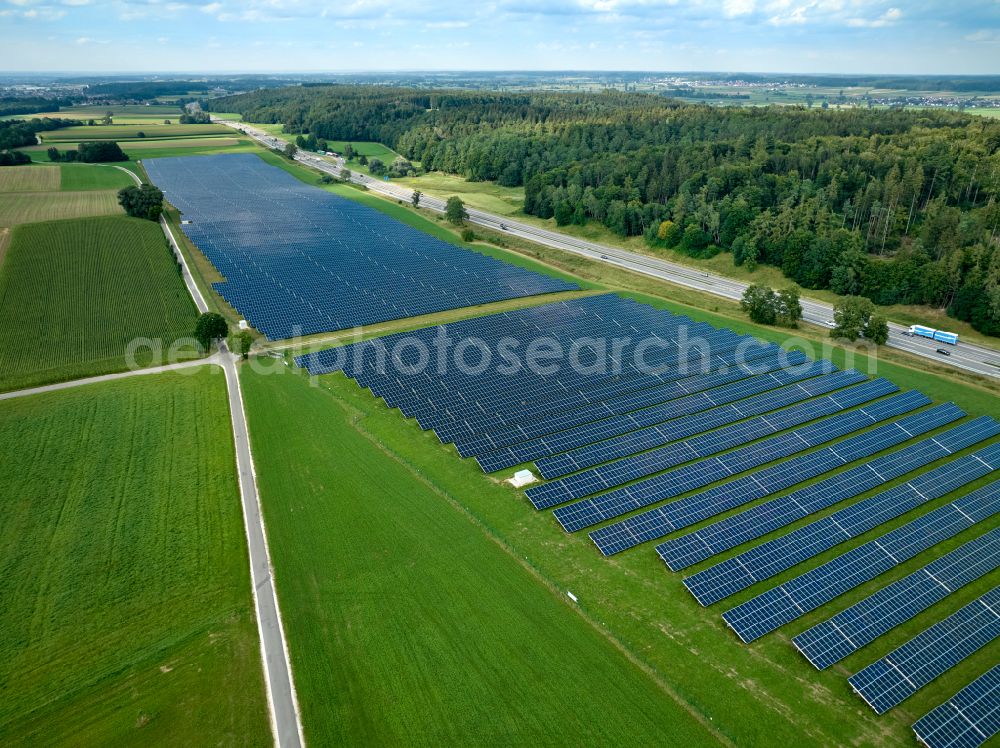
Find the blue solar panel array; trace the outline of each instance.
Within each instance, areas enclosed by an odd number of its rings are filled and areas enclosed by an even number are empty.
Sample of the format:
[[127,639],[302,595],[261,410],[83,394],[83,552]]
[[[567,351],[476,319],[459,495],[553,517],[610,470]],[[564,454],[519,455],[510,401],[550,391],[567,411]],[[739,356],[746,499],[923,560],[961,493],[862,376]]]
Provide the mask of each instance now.
[[1000,431],[1000,425],[988,418],[980,418],[932,438],[925,439],[905,448],[830,477],[784,496],[775,498],[691,533],[664,542],[655,549],[671,570],[677,571],[766,534],[842,501],[868,491],[982,440]]
[[[889,569],[982,520],[985,516],[969,515],[949,507],[950,511],[929,513],[839,556],[724,613],[723,618],[744,642],[753,641],[863,583],[872,580]],[[879,500],[853,511],[855,505],[838,512],[837,528],[827,527],[807,549],[793,559],[783,562],[768,555],[761,556],[752,573],[752,579],[764,579],[844,540],[851,538],[928,501],[942,496],[990,473],[1000,467],[1000,443],[949,463],[878,495]],[[751,573],[736,579],[725,579],[717,588],[697,590],[706,599],[727,595],[752,583]],[[983,511],[991,514],[992,504],[986,504]],[[812,526],[818,529],[820,520]]]
[[1000,636],[1000,587],[997,587],[923,632],[908,642],[849,678],[850,686],[880,715],[902,702],[922,687],[995,639]]
[[226,279],[212,286],[258,330],[273,339],[324,332],[508,299],[579,288],[575,284],[529,271],[450,244],[397,221],[379,211],[306,184],[252,154],[226,154],[220,155],[145,159],[146,172],[190,223],[181,227]]
[[[864,380],[866,376],[856,371],[844,372],[817,380],[805,381],[836,368],[826,362],[815,362],[791,369],[778,371],[685,399],[686,403],[672,402],[663,406],[625,415],[630,420],[613,424],[613,428],[588,429],[583,438],[575,431],[546,438],[544,446],[550,448],[536,451],[554,456],[535,460],[542,477],[553,479],[613,460],[634,455],[684,437],[732,423]],[[570,450],[564,454],[553,454]]]
[[[545,482],[526,491],[536,509],[556,507],[554,517],[570,532],[617,518],[589,535],[606,556],[761,500],[756,506],[659,545],[656,551],[672,570],[685,568],[913,473],[914,477],[687,578],[685,584],[703,605],[713,603],[963,487],[1000,468],[1000,441],[954,460],[957,453],[1000,436],[1000,424],[990,418],[969,419],[953,402],[932,406],[926,395],[823,362],[811,363],[801,356],[751,339],[608,294],[547,304],[374,339],[296,359],[314,375],[340,371],[478,463],[488,473],[533,461]],[[999,481],[957,499],[723,614],[727,622],[747,643],[998,512]],[[962,585],[1000,568],[1000,531],[987,532],[795,639],[818,668],[828,665],[934,604]],[[464,370],[421,365],[419,348],[431,349],[442,334],[452,341],[474,339],[489,352],[512,340],[516,349],[543,335],[567,350],[586,340],[622,338],[607,367],[588,368],[597,354],[573,367]],[[657,342],[646,369],[630,359],[644,340]],[[682,342],[695,335],[709,342],[712,352],[692,352]],[[815,477],[818,483],[789,491]],[[953,459],[921,474],[936,461]]]
[[[599,463],[636,453],[690,433],[692,428],[702,431],[749,415],[779,407],[787,396],[802,398],[810,396],[806,388],[786,386],[836,369],[826,362],[799,362],[804,365],[751,377],[734,383],[667,401],[661,404],[601,419],[507,447],[500,452],[479,457],[480,465],[488,472],[534,460],[541,474],[547,478],[552,478]],[[719,407],[739,399],[740,406]],[[865,376],[855,371],[854,381],[862,381]],[[751,395],[772,390],[771,397]],[[562,461],[573,467],[565,469],[558,466]],[[577,447],[582,448],[566,454],[557,454]],[[678,420],[688,414],[687,420]]]
[[[601,548],[613,553],[617,548],[659,538],[729,510],[768,496],[856,460],[866,457],[957,419],[963,415],[960,409],[949,404],[909,416],[894,424],[888,424],[845,440],[836,445],[780,463],[774,464],[750,474],[628,518],[591,533],[591,538]],[[868,411],[877,406],[899,412],[881,416],[868,424],[908,412],[928,403],[922,394],[910,391],[868,407]]]
[[[763,440],[718,457],[714,457],[556,509],[554,515],[569,533],[710,484],[781,458],[797,454],[926,405],[930,402],[922,393],[909,391],[853,411],[849,411],[783,434]],[[755,486],[766,495],[776,490],[775,486],[787,481],[799,482],[822,465],[821,473],[857,458],[851,455],[868,456],[884,448],[886,440],[909,431],[898,424],[888,424],[883,428],[850,438],[839,444],[785,463],[778,463],[720,487],[725,494],[736,494],[741,503],[750,501],[748,490]],[[719,512],[714,501],[698,496],[668,504],[660,509],[675,529],[686,526]]]
[[[1000,527],[964,544],[904,578],[893,583],[829,619],[795,636],[792,642],[817,669],[824,669],[871,642],[896,626],[911,619],[955,591],[1000,567]],[[1000,491],[995,484],[989,491],[994,513],[1000,510]],[[950,505],[959,511],[975,497],[975,492]]]
[[[710,455],[728,448],[720,445],[730,439],[732,447],[752,441],[754,432],[766,436],[896,391],[896,387],[884,379],[838,394],[841,400],[831,397],[797,408],[781,411],[740,423],[745,418],[803,401],[865,380],[864,375],[852,370],[822,376],[742,401],[737,406],[728,406],[665,421],[655,428],[656,437],[650,435],[646,451],[639,449],[613,462],[624,451],[616,440],[593,445],[595,451],[603,450],[608,463],[528,490],[527,494],[535,508],[545,508],[576,499],[659,472],[676,465]],[[662,446],[670,442],[706,432],[725,424],[736,424],[711,435]],[[644,429],[633,434],[642,434],[630,443],[647,440]],[[801,420],[804,409],[815,414]]]
[[[711,406],[709,398],[725,398],[732,387],[751,387],[751,392],[775,388],[787,383],[808,379],[835,368],[826,363],[811,364],[798,352],[785,353],[780,348],[617,297],[608,295],[548,304],[384,337],[300,357],[296,361],[314,374],[342,371],[428,430],[432,429],[443,442],[453,442],[464,456],[483,454],[483,469],[492,470],[511,465],[510,456],[530,448],[520,445],[554,438],[599,439],[612,418],[620,426],[673,408],[673,414]],[[592,371],[565,366],[552,373],[525,367],[503,372],[491,369],[470,375],[456,366],[415,368],[414,341],[432,351],[440,335],[455,341],[474,338],[490,348],[513,339],[522,352],[539,334],[556,341],[567,351],[578,341],[624,337],[628,340],[614,355],[614,366]],[[646,367],[637,365],[633,355],[651,335],[663,343],[645,354]],[[711,342],[711,355],[705,356],[700,348],[686,348],[683,341],[695,338]]]
[[913,726],[914,733],[920,741],[930,748],[976,748],[1000,732],[1000,665],[997,665],[960,690],[957,694],[919,719]]

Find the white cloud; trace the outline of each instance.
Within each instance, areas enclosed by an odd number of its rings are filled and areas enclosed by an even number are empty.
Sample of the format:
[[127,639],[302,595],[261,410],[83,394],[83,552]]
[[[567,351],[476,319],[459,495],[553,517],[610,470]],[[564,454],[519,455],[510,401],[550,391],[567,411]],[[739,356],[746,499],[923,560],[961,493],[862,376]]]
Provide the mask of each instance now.
[[429,29],[445,29],[466,28],[471,24],[467,21],[451,20],[453,21],[445,21],[429,22],[425,24],[425,27]]
[[872,19],[853,17],[848,19],[848,25],[852,27],[863,28],[880,28],[894,24],[902,18],[903,14],[901,10],[893,7],[888,9],[882,15]]
[[21,12],[20,16],[25,19],[30,20],[38,20],[53,21],[61,19],[66,15],[66,11],[45,7],[37,7]]
[[725,16],[730,18],[752,14],[756,6],[755,0],[724,0],[723,5],[723,12]]
[[993,30],[983,29],[967,35],[963,38],[966,41],[977,43],[1000,43],[1000,30]]

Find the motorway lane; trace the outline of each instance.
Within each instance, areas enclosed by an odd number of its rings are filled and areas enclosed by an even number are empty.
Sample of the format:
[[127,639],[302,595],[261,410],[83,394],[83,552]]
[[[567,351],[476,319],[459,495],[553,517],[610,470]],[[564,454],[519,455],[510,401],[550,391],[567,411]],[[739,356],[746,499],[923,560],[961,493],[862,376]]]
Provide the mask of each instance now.
[[[749,284],[698,270],[681,264],[577,238],[467,207],[470,223],[499,231],[547,246],[580,255],[679,285],[732,300],[738,301]],[[952,346],[906,335],[907,327],[897,323],[890,323],[889,346],[943,365],[956,367],[984,376],[1000,379],[1000,351],[967,343]],[[410,201],[412,189],[352,172],[351,181],[395,199]],[[802,298],[803,320],[824,327],[832,327],[833,306],[813,299]],[[295,160],[338,177],[344,161],[300,151]],[[214,120],[232,127],[241,129],[269,148],[284,148],[286,142],[249,125],[223,120]],[[445,200],[422,193],[421,206],[440,212],[444,212]],[[939,348],[949,351],[949,357],[936,353]]]

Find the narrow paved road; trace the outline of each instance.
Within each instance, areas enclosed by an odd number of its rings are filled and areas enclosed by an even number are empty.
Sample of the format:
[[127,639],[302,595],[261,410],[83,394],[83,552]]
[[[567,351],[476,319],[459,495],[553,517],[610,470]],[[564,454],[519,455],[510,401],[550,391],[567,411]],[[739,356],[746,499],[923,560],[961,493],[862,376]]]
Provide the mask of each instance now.
[[111,381],[134,376],[160,373],[207,365],[223,365],[223,356],[217,353],[209,357],[155,367],[144,368],[73,380],[45,385],[8,392],[0,393],[0,400],[4,400],[57,391],[97,383]]
[[227,382],[237,462],[237,467],[250,560],[252,582],[272,725],[277,746],[292,748],[304,745],[298,706],[272,572],[269,550],[255,480],[255,473],[237,368],[233,356],[226,356],[224,367]]
[[[748,284],[661,259],[569,236],[564,234],[475,209],[467,209],[471,223],[529,240],[542,245],[580,255],[679,285],[732,300],[739,300]],[[889,346],[936,362],[993,378],[1000,378],[1000,350],[964,342],[956,346],[949,346],[922,338],[907,336],[907,326],[890,322]],[[372,191],[397,199],[410,201],[412,189],[352,172],[351,181],[365,186]],[[833,310],[831,305],[814,299],[802,298],[803,320],[825,327],[832,326]],[[339,177],[344,161],[300,151],[295,160]],[[286,142],[246,123],[215,119],[220,123],[242,130],[267,147],[283,148]],[[444,212],[445,200],[424,194],[421,199],[421,206],[440,212]],[[939,349],[948,351],[948,356],[938,353]]]
[[[256,482],[248,430],[235,358],[227,349],[225,343],[220,343],[220,351],[211,362],[219,364],[225,372],[235,447],[237,473],[249,553],[252,588],[259,634],[270,720],[276,744],[280,748],[297,748],[304,745],[300,715],[272,572],[272,567]],[[199,312],[204,313],[210,309],[193,277],[187,262],[166,219],[161,216],[160,225],[181,267],[185,284]],[[137,184],[141,184],[140,178],[128,169],[116,167],[129,174]],[[120,376],[146,373],[149,369],[125,373]]]
[[[282,748],[296,748],[304,744],[299,710],[272,572],[272,566],[255,478],[251,448],[235,357],[229,354],[223,342],[220,346],[224,354],[222,364],[226,377],[236,452],[237,468],[249,553],[253,590],[271,720],[277,747]],[[181,266],[185,283],[199,311],[209,311],[208,304],[194,280],[186,260],[167,221],[161,216],[161,226]]]

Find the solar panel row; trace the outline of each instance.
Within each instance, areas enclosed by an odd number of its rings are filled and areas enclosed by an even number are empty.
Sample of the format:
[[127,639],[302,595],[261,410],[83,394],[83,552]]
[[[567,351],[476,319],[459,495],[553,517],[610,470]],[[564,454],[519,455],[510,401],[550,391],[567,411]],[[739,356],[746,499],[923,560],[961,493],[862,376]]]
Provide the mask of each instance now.
[[[876,539],[850,550],[831,560],[757,596],[723,614],[724,619],[745,643],[753,641],[863,583],[872,580],[891,568],[974,524],[977,519],[952,510],[944,514],[920,517]],[[936,469],[882,495],[890,502],[885,512],[887,519],[893,516],[893,499],[901,502],[898,506],[912,508],[933,497],[940,497],[1000,467],[1000,443]],[[844,538],[852,537],[850,528],[845,528]]]
[[[550,506],[587,495],[623,482],[616,477],[624,474],[638,478],[693,460],[710,456],[724,451],[875,399],[896,391],[896,386],[882,379],[855,385],[831,395],[813,400],[809,399],[864,379],[849,371],[817,378],[798,386],[787,387],[768,394],[766,400],[751,398],[756,401],[749,416],[763,411],[768,414],[747,419],[733,418],[735,422],[713,430],[717,424],[715,416],[704,420],[684,418],[668,423],[665,428],[678,439],[689,438],[556,480],[530,490],[528,496],[537,506]],[[768,412],[767,407],[780,408],[784,409]],[[692,431],[699,435],[691,436]]]
[[988,418],[981,418],[961,425],[933,438],[925,439],[896,452],[885,455],[859,466],[831,476],[819,482],[768,501],[690,533],[661,543],[656,550],[671,570],[678,571],[717,554],[764,535],[846,499],[856,496],[956,452],[1000,431],[1000,425]]
[[[684,580],[685,585],[702,605],[709,605],[789,568],[849,538],[855,537],[880,524],[970,481],[987,474],[991,469],[986,463],[1000,464],[1000,446],[990,446],[972,456],[967,456],[916,476],[908,482],[879,493],[708,568]],[[982,417],[936,438],[944,442],[939,457],[958,451],[1000,433],[1000,424],[988,417]]]
[[1000,732],[1000,665],[997,665],[967,685],[946,702],[927,713],[912,726],[918,739],[930,748],[976,748]]
[[[674,433],[674,429],[683,430],[684,426],[677,422],[679,416],[689,415],[688,421],[698,427],[705,419],[695,415],[754,394],[776,389],[784,385],[808,379],[835,368],[825,362],[809,362],[790,369],[781,369],[705,391],[670,400],[654,406],[607,417],[507,447],[503,451],[490,453],[479,458],[479,463],[485,471],[489,472],[596,442],[601,442],[590,449],[616,456],[631,454],[632,446],[622,449],[623,438],[614,439],[623,434],[636,441],[644,437],[653,445],[662,444],[664,432]],[[738,412],[734,405],[715,415],[721,422]],[[544,477],[551,477],[543,459],[537,461],[538,467]]]
[[[911,390],[856,410],[839,414],[798,429],[751,444],[743,448],[628,485],[604,494],[556,509],[554,514],[566,530],[571,532],[707,485],[737,474],[813,448],[928,404],[927,397]],[[723,485],[732,489],[743,481],[748,485],[755,485],[766,495],[776,490],[775,486],[791,477],[803,481],[799,475],[822,466],[820,473],[855,459],[849,455],[860,448],[865,456],[885,448],[880,433],[871,432],[851,438],[839,444],[785,463],[778,463]],[[692,497],[661,507],[675,529],[700,520],[707,506],[705,501]],[[895,423],[884,427],[888,438],[902,429]],[[749,500],[742,484],[736,489],[743,501]]]
[[[625,415],[631,422],[614,423],[612,428],[599,429],[598,438],[586,440],[594,430],[587,430],[581,439],[577,430],[543,440],[547,449],[535,448],[529,451],[524,445],[519,445],[523,454],[552,455],[535,461],[542,476],[551,480],[613,460],[634,455],[695,433],[699,433],[779,408],[866,379],[860,372],[852,370],[816,380],[811,378],[835,368],[825,362],[815,362],[754,378],[690,398],[684,398],[686,407],[674,408],[680,402],[667,403],[662,407]],[[534,490],[540,494],[548,490],[540,487]],[[553,454],[567,450],[565,454]]]
[[462,454],[480,454],[479,461],[484,470],[489,472],[625,433],[622,429],[637,428],[646,423],[655,423],[722,404],[730,398],[744,397],[827,372],[835,371],[835,367],[824,362],[809,362],[799,359],[789,368],[783,368],[783,357],[776,356],[754,367],[758,372],[751,376],[740,369],[705,376],[701,382],[670,383],[629,395],[626,404],[614,399],[590,407],[552,415],[539,423],[522,425],[501,435],[487,434],[471,440],[460,439],[455,442]]
[[926,630],[889,654],[873,663],[849,678],[850,685],[877,713],[882,714],[903,701],[925,685],[1000,635],[1000,586],[992,590]]
[[[894,424],[888,424],[844,440],[836,445],[765,467],[757,471],[636,515],[591,533],[591,538],[602,547],[612,548],[616,544],[635,544],[659,538],[726,511],[765,497],[858,459],[866,457],[957,419],[964,415],[957,407],[949,404],[911,415]],[[877,407],[902,411],[888,416],[876,411],[878,421],[908,412],[927,404],[927,398],[920,393],[910,391],[865,408],[870,411]]]
[[577,289],[575,284],[529,271],[444,242],[404,224],[376,210],[300,182],[291,175],[248,153],[206,156],[148,159],[143,162],[148,174],[190,223],[181,227],[226,279],[212,286],[255,327],[272,339],[310,334],[536,294]]
[[[517,415],[516,423],[510,425],[482,422],[476,424],[488,442],[463,445],[470,453],[478,454],[566,428],[609,415],[616,415],[758,375],[803,364],[808,359],[798,351],[785,352],[766,348],[755,348],[736,362],[736,353],[720,353],[708,372],[689,376],[680,365],[674,370],[629,377],[620,377],[604,382],[597,382],[524,407]],[[458,434],[459,438],[472,440],[481,438]]]
[[[640,372],[631,370],[623,374],[616,374],[617,365],[611,366],[610,372],[588,374],[565,366],[556,375],[548,376],[533,373],[505,372],[499,376],[463,378],[455,376],[442,380],[443,392],[434,391],[434,385],[423,382],[412,388],[412,395],[395,396],[386,401],[412,415],[426,428],[438,428],[443,441],[454,441],[461,444],[485,433],[516,431],[527,424],[543,421],[554,412],[552,400],[564,401],[597,385],[605,389],[609,396],[687,378],[693,374],[708,373],[735,365],[736,353],[722,350],[717,359],[703,369],[689,366],[687,360],[675,361],[661,356]],[[598,403],[588,403],[587,412],[596,412],[598,418],[608,414]],[[515,347],[527,352],[533,344],[530,340]],[[501,443],[486,442],[490,449]],[[772,356],[778,355],[778,351],[768,350]],[[465,450],[474,451],[474,445]]]
[[[315,374],[341,370],[406,414],[419,420],[424,428],[445,428],[449,419],[462,427],[468,418],[476,425],[501,427],[509,423],[512,413],[519,414],[547,393],[556,392],[561,396],[582,390],[574,383],[583,377],[588,384],[623,378],[609,362],[609,371],[583,374],[566,365],[553,374],[530,367],[507,366],[504,370],[469,371],[448,360],[449,350],[454,354],[465,341],[498,348],[505,340],[528,341],[519,352],[524,354],[541,327],[547,338],[568,347],[576,325],[595,330],[594,335],[610,335],[634,318],[634,304],[608,296],[540,306],[386,337],[300,357],[297,361]],[[634,319],[640,325],[649,325],[650,334],[670,338],[672,326],[686,320],[662,313],[658,319]],[[419,356],[434,351],[436,358],[430,366],[419,367]],[[666,378],[652,370],[647,376],[652,383]],[[635,385],[623,381],[618,383],[625,389]],[[678,373],[670,378],[681,378],[687,374]]]
[[[605,340],[617,331],[605,323],[602,328],[591,328],[588,336],[568,336],[558,342],[567,354],[567,365],[555,375],[539,374],[536,369],[541,367],[524,366],[515,371],[507,370],[499,376],[484,377],[479,372],[466,377],[459,368],[455,376],[442,380],[442,391],[436,391],[435,382],[423,382],[412,397],[397,398],[410,408],[413,416],[430,428],[441,426],[441,411],[447,409],[450,419],[458,421],[462,414],[474,417],[480,430],[511,429],[509,404],[516,403],[519,410],[517,425],[522,421],[521,410],[531,406],[539,407],[554,395],[564,396],[568,392],[580,393],[599,383],[611,391],[632,389],[652,374],[657,375],[655,382],[671,381],[694,374],[710,372],[735,362],[740,343],[729,330],[707,335],[715,355],[705,366],[693,365],[673,339],[666,340],[664,349],[646,356],[641,366],[629,361],[631,352],[626,349],[613,361],[573,363],[572,346],[584,338]],[[530,336],[525,341],[511,337],[514,343],[501,339],[476,342],[475,346],[496,347],[501,354],[504,343],[516,354],[519,349],[527,353],[535,343]],[[455,437],[470,438],[459,426],[453,434],[443,427],[442,436],[453,441]],[[404,370],[415,362],[402,358],[396,368]],[[456,351],[466,343],[460,340],[455,347]],[[529,336],[538,335],[533,331],[528,331]],[[779,352],[768,348],[773,355]]]
[[[793,637],[793,643],[817,669],[825,669],[902,623],[909,620],[963,586],[1000,567],[1000,527],[964,544],[911,574],[882,589],[831,618]],[[995,485],[991,487],[993,514],[1000,510],[1000,489]],[[949,505],[962,512],[961,502],[974,496],[970,495]]]
[[[658,355],[652,366],[644,365],[641,371],[629,371],[613,376],[585,376],[531,391],[531,401],[523,403],[513,421],[509,412],[496,413],[478,422],[479,434],[469,434],[453,427],[443,429],[442,437],[454,440],[466,454],[480,454],[607,416],[656,405],[667,400],[709,389],[770,371],[804,363],[805,357],[799,352],[787,352],[767,346],[744,353],[739,350],[742,343],[734,341],[726,344],[713,344],[713,360],[705,365],[692,365],[682,352]],[[433,406],[439,409],[447,405],[438,399]]]

